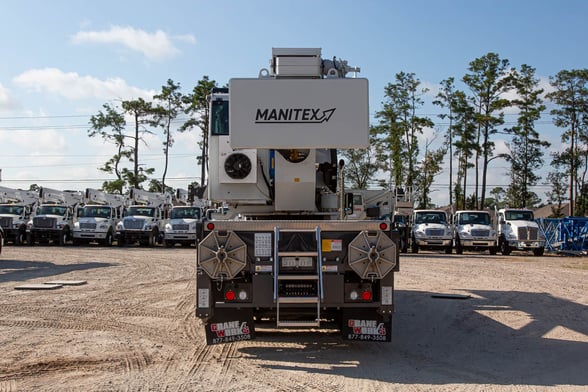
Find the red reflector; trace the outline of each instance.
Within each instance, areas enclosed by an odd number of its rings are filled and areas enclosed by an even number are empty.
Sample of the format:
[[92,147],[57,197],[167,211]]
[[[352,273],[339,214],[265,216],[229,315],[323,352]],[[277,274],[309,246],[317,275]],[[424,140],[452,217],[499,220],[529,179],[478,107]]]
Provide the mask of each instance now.
[[367,291],[363,291],[362,294],[362,300],[367,301],[371,300],[372,297],[371,292]]
[[208,230],[213,230],[215,226],[214,227],[214,223],[209,222],[206,227],[207,227]]
[[228,290],[230,291],[225,292],[225,299],[229,301],[233,301],[235,298],[235,294],[232,290]]
[[381,230],[387,230],[388,226],[388,224],[384,222],[381,222],[379,226]]

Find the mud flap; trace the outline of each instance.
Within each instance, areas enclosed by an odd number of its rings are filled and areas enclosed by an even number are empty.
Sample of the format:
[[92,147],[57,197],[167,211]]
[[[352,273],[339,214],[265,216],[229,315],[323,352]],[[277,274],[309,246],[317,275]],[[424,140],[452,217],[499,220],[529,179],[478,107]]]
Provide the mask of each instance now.
[[221,309],[216,308],[214,316],[205,324],[207,345],[209,345],[255,339],[255,331],[253,319],[253,310]]
[[341,331],[343,339],[347,340],[370,341],[390,342],[392,335],[392,317],[385,317],[379,314],[376,309],[351,309],[347,308],[342,310],[342,322]]

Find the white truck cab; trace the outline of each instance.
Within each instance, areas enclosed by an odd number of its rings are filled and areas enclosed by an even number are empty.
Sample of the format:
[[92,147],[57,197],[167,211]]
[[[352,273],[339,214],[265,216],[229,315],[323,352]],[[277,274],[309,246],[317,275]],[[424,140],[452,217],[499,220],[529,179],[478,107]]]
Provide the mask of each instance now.
[[453,235],[451,227],[447,219],[447,214],[441,210],[414,210],[412,216],[412,226],[411,245],[412,253],[418,253],[419,249],[444,250],[446,254],[451,254],[453,246]]
[[465,249],[477,250],[482,251],[488,250],[490,254],[495,255],[498,248],[497,233],[492,224],[491,215],[488,211],[466,210],[455,211],[453,216],[454,234],[454,247],[457,254],[462,254]]
[[497,214],[498,218],[498,238],[500,251],[504,255],[508,255],[514,250],[532,251],[535,256],[539,256],[543,255],[545,247],[545,236],[541,231],[537,222],[535,222],[533,211],[526,209],[521,209],[508,208],[498,210]]

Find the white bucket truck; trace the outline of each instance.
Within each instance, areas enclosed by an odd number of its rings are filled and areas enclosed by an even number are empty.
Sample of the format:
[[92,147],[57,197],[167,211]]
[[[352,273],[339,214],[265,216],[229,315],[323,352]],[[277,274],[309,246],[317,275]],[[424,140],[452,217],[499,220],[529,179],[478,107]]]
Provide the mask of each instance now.
[[126,196],[119,194],[111,194],[95,189],[87,188],[85,194],[85,203],[83,208],[78,209],[78,218],[73,227],[73,241],[74,245],[85,244],[92,242],[97,242],[106,246],[111,246],[113,242],[117,223],[121,219],[124,208],[126,204]]
[[38,193],[31,191],[27,191],[9,188],[0,186],[0,226],[4,231],[4,242],[11,242],[16,245],[22,245],[26,242],[27,233],[26,235],[27,224],[34,213],[39,200]]
[[418,253],[419,249],[440,250],[444,250],[447,255],[452,253],[453,236],[452,229],[448,222],[446,212],[441,210],[430,210],[420,209],[413,211],[411,223],[412,224],[411,245],[412,253]]
[[204,200],[193,201],[189,195],[188,191],[184,189],[177,189],[174,204],[170,212],[169,219],[165,226],[163,242],[166,247],[171,247],[177,244],[184,246],[196,245],[198,240],[201,238],[204,208],[206,204]]
[[490,213],[486,211],[468,210],[460,210],[455,212],[453,216],[454,234],[454,246],[456,254],[462,254],[464,250],[471,250],[484,251],[488,250],[491,255],[495,255],[498,249],[497,232],[493,226]]
[[534,217],[533,211],[526,209],[505,208],[498,210],[497,214],[498,224],[497,229],[498,233],[499,249],[503,255],[509,255],[512,250],[532,251],[535,256],[539,256],[543,255],[546,241],[545,237]]

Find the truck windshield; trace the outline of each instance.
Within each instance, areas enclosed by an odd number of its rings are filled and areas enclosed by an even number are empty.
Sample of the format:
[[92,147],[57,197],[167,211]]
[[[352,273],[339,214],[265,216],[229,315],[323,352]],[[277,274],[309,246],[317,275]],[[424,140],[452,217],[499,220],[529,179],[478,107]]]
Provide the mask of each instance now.
[[483,213],[463,213],[461,214],[460,215],[459,224],[476,224],[489,225],[490,223],[490,218],[489,214]]
[[229,102],[221,99],[216,100],[212,101],[211,108],[211,135],[229,135]]
[[200,208],[196,207],[176,207],[178,208],[173,208],[171,212],[171,219],[200,219]]
[[506,211],[505,214],[506,220],[519,220],[532,221],[534,220],[534,216],[532,211],[517,210],[514,210],[510,211]]
[[110,216],[110,207],[94,206],[84,206],[82,216],[85,217],[92,217],[109,218]]
[[62,216],[66,215],[67,207],[63,206],[41,206],[38,210],[37,214],[40,215],[57,215]]
[[2,205],[0,207],[0,214],[6,214],[21,215],[23,211],[24,207],[22,206]]
[[125,215],[128,216],[145,216],[154,217],[155,215],[155,207],[129,207]]
[[446,223],[446,218],[445,213],[441,212],[428,212],[424,213],[417,213],[415,221],[415,223],[419,224],[424,223]]

